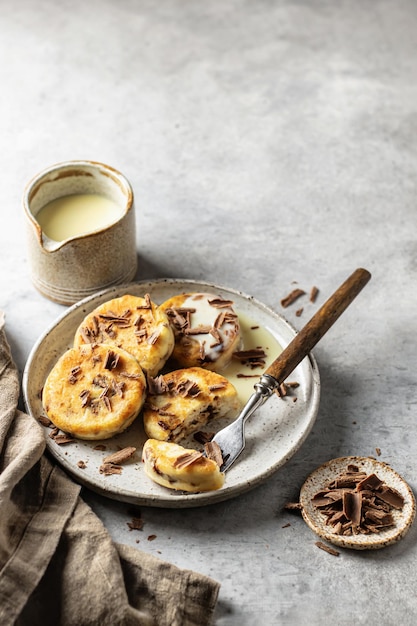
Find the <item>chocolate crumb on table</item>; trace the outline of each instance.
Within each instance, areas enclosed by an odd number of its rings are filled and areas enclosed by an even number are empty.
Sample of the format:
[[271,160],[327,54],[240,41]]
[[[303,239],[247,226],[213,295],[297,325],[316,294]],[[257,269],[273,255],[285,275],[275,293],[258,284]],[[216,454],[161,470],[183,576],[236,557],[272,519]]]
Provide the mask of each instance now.
[[129,531],[136,530],[143,530],[144,522],[142,518],[140,517],[133,517],[131,521],[126,523],[129,528]]
[[337,550],[327,545],[320,541],[318,541],[314,543],[317,547],[331,555],[335,556],[339,556],[340,552]]
[[315,286],[314,285],[311,289],[310,294],[310,298],[309,296],[310,302],[314,303],[316,301],[319,291],[317,287]]
[[286,308],[292,304],[300,297],[303,295],[305,295],[305,291],[299,288],[296,288],[291,291],[287,296],[282,299],[281,300],[281,307]]
[[300,511],[302,510],[302,506],[300,502],[289,502],[284,505],[284,509],[290,511]]

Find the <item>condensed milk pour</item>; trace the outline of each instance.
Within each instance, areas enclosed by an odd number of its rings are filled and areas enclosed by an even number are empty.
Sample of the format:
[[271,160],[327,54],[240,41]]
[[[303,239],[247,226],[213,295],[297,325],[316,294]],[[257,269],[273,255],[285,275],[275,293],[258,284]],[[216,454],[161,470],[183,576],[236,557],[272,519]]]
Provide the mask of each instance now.
[[133,192],[130,184],[121,173],[107,165],[91,161],[68,161],[53,166],[43,171],[30,181],[25,190],[23,202],[27,226],[28,252],[32,280],[37,290],[50,299],[59,303],[69,305],[110,286],[131,281],[136,273],[137,265],[135,214]]

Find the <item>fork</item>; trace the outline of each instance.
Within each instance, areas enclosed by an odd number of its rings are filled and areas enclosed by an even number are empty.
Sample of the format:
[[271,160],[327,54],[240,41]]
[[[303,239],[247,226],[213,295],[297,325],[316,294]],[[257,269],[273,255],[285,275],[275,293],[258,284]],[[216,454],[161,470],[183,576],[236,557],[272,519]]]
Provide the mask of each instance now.
[[221,449],[223,461],[221,468],[222,472],[228,470],[245,448],[245,424],[248,418],[262,405],[266,402],[273,392],[279,390],[280,386],[319,341],[360,292],[370,279],[372,275],[365,269],[358,267],[339,287],[320,308],[261,376],[258,382],[254,385],[255,391],[251,396],[236,420],[216,434],[213,440]]

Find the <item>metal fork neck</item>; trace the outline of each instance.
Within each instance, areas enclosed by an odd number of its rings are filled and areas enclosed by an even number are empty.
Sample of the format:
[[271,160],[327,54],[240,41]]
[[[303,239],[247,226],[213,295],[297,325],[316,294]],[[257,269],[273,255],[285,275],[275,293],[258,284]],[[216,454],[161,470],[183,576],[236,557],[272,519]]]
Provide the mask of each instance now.
[[279,382],[273,377],[267,374],[262,374],[259,380],[259,382],[254,385],[256,392],[266,399],[270,397],[270,396],[279,386]]

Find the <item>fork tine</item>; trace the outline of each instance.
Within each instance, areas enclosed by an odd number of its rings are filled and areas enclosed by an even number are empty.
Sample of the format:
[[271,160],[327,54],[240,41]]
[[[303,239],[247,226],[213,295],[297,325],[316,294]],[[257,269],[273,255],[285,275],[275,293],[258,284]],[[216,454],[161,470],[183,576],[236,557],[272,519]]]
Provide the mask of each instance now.
[[226,471],[243,450],[245,446],[244,425],[238,419],[218,433],[214,439],[219,446],[221,450],[225,452],[225,456],[223,458],[223,463],[221,467],[221,471]]
[[222,471],[226,471],[241,453],[245,446],[245,421],[252,415],[256,409],[264,403],[270,396],[277,384],[276,380],[270,376],[262,375],[259,382],[255,386],[255,391],[250,398],[235,421],[217,433],[213,439],[214,442],[218,444],[222,452],[223,458]]

